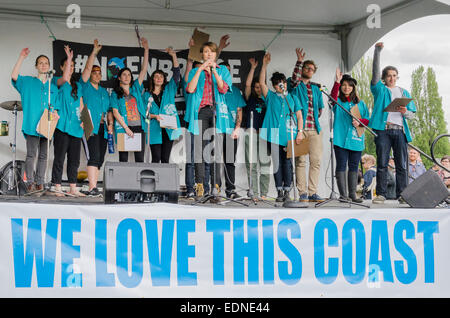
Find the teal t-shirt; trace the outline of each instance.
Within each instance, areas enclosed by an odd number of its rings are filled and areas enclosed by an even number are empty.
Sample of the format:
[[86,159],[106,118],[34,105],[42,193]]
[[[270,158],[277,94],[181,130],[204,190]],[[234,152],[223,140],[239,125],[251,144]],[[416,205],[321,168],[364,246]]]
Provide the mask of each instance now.
[[[302,106],[296,96],[289,94],[285,97],[279,94],[269,90],[267,96],[262,98],[266,103],[267,109],[260,133],[261,138],[275,144],[283,146],[287,146],[288,142],[291,138],[291,128],[293,132],[293,137],[295,140],[297,133],[297,120],[296,113],[302,110]],[[292,109],[294,113],[293,117],[294,119],[293,124],[291,127],[290,113]]]
[[[364,134],[360,137],[358,136],[356,128],[352,125],[353,118],[343,110],[337,105],[334,105],[333,110],[335,116],[334,119],[333,133],[334,145],[342,148],[354,151],[361,151],[365,149]],[[369,119],[369,112],[367,107],[365,103],[361,100],[358,104],[358,108],[362,118],[365,119]],[[347,110],[349,111],[356,105],[352,102],[345,102],[338,100],[341,105]]]
[[[81,78],[79,82],[81,84],[82,90],[83,101],[84,105],[88,107],[92,118],[93,126],[93,134],[99,135],[103,132],[98,131],[102,117],[110,110],[110,97],[108,91],[104,88],[100,86],[96,89],[89,81],[85,82]],[[105,122],[103,135],[107,139],[107,125]]]
[[54,108],[58,93],[58,88],[52,81],[50,85],[48,80],[44,84],[39,78],[31,76],[23,76],[19,75],[16,81],[11,80],[13,87],[20,93],[23,112],[22,132],[24,135],[41,136],[36,130],[39,122],[44,110],[48,108],[48,104],[49,84],[50,86],[50,103]]
[[[180,122],[178,114],[175,103],[175,98],[177,91],[177,86],[173,78],[166,84],[166,85],[162,94],[161,105],[162,106],[158,106],[156,102],[154,101],[150,92],[146,91],[143,95],[143,102],[148,105],[148,101],[152,101],[150,108],[150,113],[154,115],[158,115],[162,114],[166,115],[175,116],[177,123],[177,129],[171,129],[165,128],[167,133],[170,140],[177,140],[182,133],[180,126]],[[150,126],[150,144],[162,144],[162,129],[159,122],[155,119],[151,119]]]
[[63,132],[75,137],[80,138],[83,136],[83,130],[81,126],[81,121],[80,117],[81,111],[80,107],[83,96],[82,95],[82,91],[81,84],[77,83],[78,88],[77,92],[77,96],[75,99],[72,95],[72,87],[67,81],[60,87],[59,91],[55,109],[58,111],[60,118],[57,124],[56,128]]
[[244,99],[241,91],[237,86],[233,84],[232,86],[232,90],[227,91],[225,95],[226,104],[228,108],[230,119],[230,128],[235,128],[236,119],[237,115],[237,110],[238,108],[242,108],[246,106],[246,103]]

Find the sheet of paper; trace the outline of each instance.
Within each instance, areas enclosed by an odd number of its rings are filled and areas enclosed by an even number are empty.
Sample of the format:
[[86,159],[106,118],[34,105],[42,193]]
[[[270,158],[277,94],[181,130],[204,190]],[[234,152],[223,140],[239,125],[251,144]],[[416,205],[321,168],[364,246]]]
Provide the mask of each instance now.
[[176,129],[177,127],[177,123],[176,116],[175,116],[160,114],[159,116],[161,117],[160,126],[162,128]]
[[117,147],[118,151],[130,151],[132,152],[137,151],[141,151],[141,140],[142,136],[141,133],[135,133],[133,137],[128,136],[126,133],[118,133],[117,136]]

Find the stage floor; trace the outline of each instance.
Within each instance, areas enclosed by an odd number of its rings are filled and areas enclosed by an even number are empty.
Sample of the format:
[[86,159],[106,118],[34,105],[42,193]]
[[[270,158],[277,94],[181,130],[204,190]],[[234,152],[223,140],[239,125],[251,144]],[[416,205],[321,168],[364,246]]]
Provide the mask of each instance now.
[[[71,197],[58,197],[46,195],[42,195],[41,197],[27,196],[22,196],[0,195],[0,202],[9,203],[7,202],[16,203],[46,204],[77,205],[104,205],[103,197],[81,197],[77,198]],[[205,203],[197,203],[193,200],[189,200],[181,196],[179,199],[178,205],[195,205],[200,208],[208,208],[212,209],[217,208],[239,208],[264,209],[283,208],[281,203],[276,202],[272,199],[263,202],[261,201],[255,204],[248,200],[241,201],[248,205],[248,207],[236,202],[227,201],[223,199],[220,203],[214,204],[209,202]],[[396,200],[388,200],[383,204],[374,204],[369,200],[365,200],[363,204],[372,209],[410,209],[411,207],[407,204],[401,204]],[[331,209],[341,208],[344,209],[364,209],[366,208],[355,204],[342,203],[337,201],[333,201],[316,208],[316,203],[310,203],[308,208]],[[159,203],[144,202],[142,203],[115,203],[115,205],[128,204],[145,204],[150,205]],[[450,206],[443,204],[435,208],[438,209],[448,209]]]

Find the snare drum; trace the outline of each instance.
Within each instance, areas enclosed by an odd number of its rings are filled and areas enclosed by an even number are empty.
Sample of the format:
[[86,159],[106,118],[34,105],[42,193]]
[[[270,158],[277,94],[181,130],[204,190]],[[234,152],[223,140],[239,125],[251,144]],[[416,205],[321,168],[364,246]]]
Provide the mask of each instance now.
[[9,123],[6,121],[1,121],[0,126],[0,136],[8,136],[9,134]]

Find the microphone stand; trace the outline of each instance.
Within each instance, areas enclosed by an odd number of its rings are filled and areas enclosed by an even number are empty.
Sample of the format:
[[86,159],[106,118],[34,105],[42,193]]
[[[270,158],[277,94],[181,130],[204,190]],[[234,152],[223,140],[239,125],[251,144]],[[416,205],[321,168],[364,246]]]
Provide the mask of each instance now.
[[[307,208],[308,206],[307,202],[302,202],[298,201],[298,190],[295,185],[296,181],[295,156],[294,145],[294,140],[293,131],[295,124],[294,117],[294,112],[289,103],[287,99],[287,90],[283,94],[284,99],[289,109],[290,130],[291,150],[291,162],[293,170],[293,176],[292,187],[294,191],[294,202],[288,197],[284,200],[283,207],[286,208]],[[280,85],[281,88],[284,89],[284,87]]]
[[320,207],[331,202],[335,201],[343,203],[347,203],[351,206],[352,204],[363,207],[370,208],[370,206],[364,204],[346,200],[340,199],[338,198],[337,194],[334,189],[335,172],[334,163],[334,146],[333,129],[334,129],[333,125],[334,121],[333,114],[333,106],[337,105],[360,124],[376,137],[377,135],[373,130],[364,124],[349,111],[343,107],[340,103],[327,93],[326,93],[324,88],[320,87],[321,92],[328,97],[329,114],[330,138],[330,152],[332,183],[332,191],[329,198],[322,202],[317,203],[314,207]]

